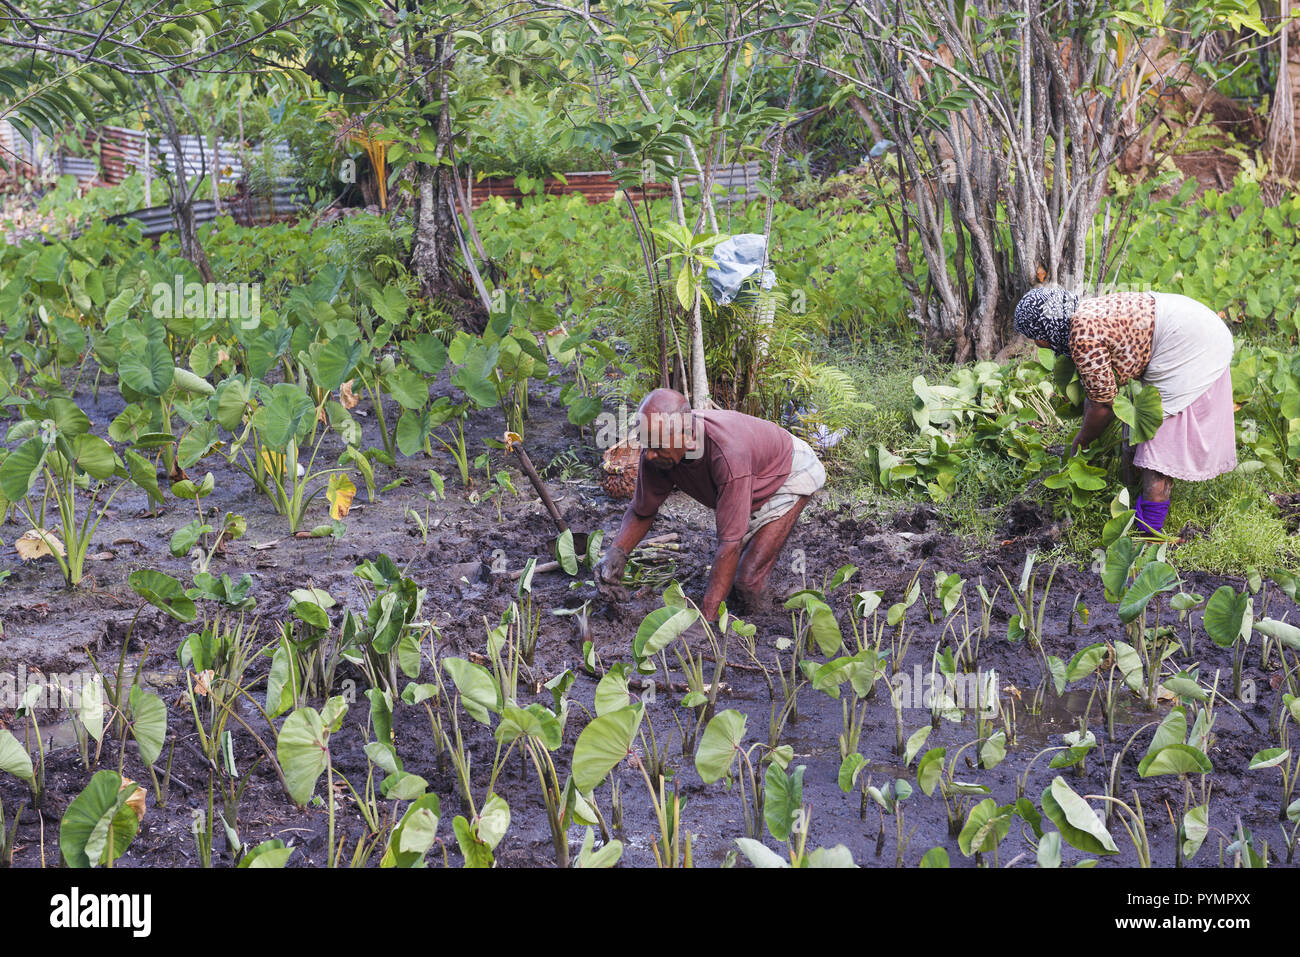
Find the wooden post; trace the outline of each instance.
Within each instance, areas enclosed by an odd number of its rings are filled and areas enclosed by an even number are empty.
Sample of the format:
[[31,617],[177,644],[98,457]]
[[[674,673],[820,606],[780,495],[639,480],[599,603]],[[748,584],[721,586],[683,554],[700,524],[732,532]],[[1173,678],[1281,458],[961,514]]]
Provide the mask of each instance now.
[[142,163],[144,180],[145,207],[153,206],[151,199],[152,171],[151,166],[150,143],[147,131],[142,131]]
[[219,215],[221,206],[219,192],[220,170],[220,147],[219,130],[214,128],[211,135],[212,163],[210,170],[212,196],[214,207],[214,215]]

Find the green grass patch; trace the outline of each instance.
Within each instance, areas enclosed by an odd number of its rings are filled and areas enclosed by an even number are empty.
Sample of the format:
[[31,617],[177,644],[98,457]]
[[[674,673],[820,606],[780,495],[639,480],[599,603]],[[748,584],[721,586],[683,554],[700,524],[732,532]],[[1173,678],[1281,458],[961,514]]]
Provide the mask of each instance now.
[[1189,523],[1204,531],[1203,535],[1177,548],[1172,555],[1179,568],[1193,568],[1216,573],[1244,573],[1252,567],[1265,571],[1275,567],[1296,568],[1300,563],[1300,541],[1290,534],[1257,475],[1244,475],[1235,472],[1204,482],[1175,482],[1167,528],[1177,531]]

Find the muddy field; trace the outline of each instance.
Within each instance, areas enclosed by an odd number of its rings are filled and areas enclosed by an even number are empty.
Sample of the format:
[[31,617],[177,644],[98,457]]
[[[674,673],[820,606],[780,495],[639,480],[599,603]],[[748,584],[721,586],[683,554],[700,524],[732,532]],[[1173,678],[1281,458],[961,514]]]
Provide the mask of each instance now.
[[[407,480],[370,503],[362,486],[341,540],[296,538],[245,478],[214,455],[193,472],[213,471],[217,487],[206,507],[245,515],[249,532],[212,565],[213,573],[252,574],[263,645],[272,641],[294,587],[323,587],[345,607],[359,608],[361,595],[352,569],[362,560],[387,553],[427,590],[426,616],[437,628],[431,653],[473,658],[484,653],[487,633],[514,597],[513,572],[533,555],[543,561],[555,529],[513,460],[494,450],[491,468],[508,468],[519,497],[471,502],[447,453],[400,460],[397,469],[378,468],[377,485]],[[0,589],[0,674],[85,672],[88,650],[112,674],[140,602],[125,581],[133,569],[154,567],[189,582],[189,563],[170,556],[167,539],[194,516],[193,503],[170,499],[163,514],[149,518],[143,493],[128,489],[99,528],[83,588],[67,593],[51,559],[20,564],[10,545],[26,528],[13,518],[0,529],[8,578]],[[816,504],[806,510],[773,576],[776,594],[817,586],[841,565],[857,565],[856,575],[830,597],[837,614],[846,617],[853,592],[884,589],[884,607],[902,598],[919,564],[927,593],[937,569],[964,575],[976,623],[975,584],[1000,584],[999,567],[1016,581],[1027,550],[1049,546],[1060,530],[1033,509],[1014,509],[1000,548],[972,555],[928,507],[909,507],[883,524]],[[187,704],[176,647],[192,630],[148,608],[135,625],[126,661],[168,703],[168,734],[176,738],[168,800],[161,808],[151,792],[139,835],[119,866],[192,866],[199,862],[190,826],[208,800],[208,773]],[[1216,865],[1239,823],[1270,843],[1270,864],[1287,862],[1278,821],[1279,773],[1246,769],[1252,754],[1275,743],[1266,732],[1279,697],[1279,674],[1262,672],[1256,643],[1243,670],[1256,701],[1217,708],[1210,834],[1193,866]],[[805,764],[804,801],[811,809],[811,847],[844,844],[862,866],[891,866],[897,858],[894,820],[838,786],[841,703],[805,685],[779,741],[794,748],[792,766]],[[1005,760],[992,770],[964,769],[956,776],[988,785],[999,805],[1016,800],[1016,780],[1039,752],[1079,726],[1093,683],[1081,680],[1060,700],[1051,695],[1032,713],[1040,667],[1028,647],[1005,640],[1013,607],[1004,587],[977,665],[996,672],[1005,714],[994,721],[1012,739]],[[685,805],[681,816],[698,865],[723,865],[745,834],[739,793],[700,782],[674,721],[681,693],[659,693],[646,712]],[[589,709],[598,678],[582,670],[582,635],[576,617],[549,613],[581,604],[592,590],[557,571],[535,575],[533,592],[543,612],[539,643],[521,704],[551,701],[542,683],[569,667],[579,676],[569,695]],[[560,508],[575,530],[614,529],[623,508],[594,483],[596,450],[538,394],[525,444],[540,468],[571,449],[588,472],[551,485]],[[325,806],[296,809],[265,762],[256,769],[239,806],[238,833],[249,846],[276,837],[295,848],[290,865],[321,865],[327,859]],[[48,794],[43,808],[26,807],[19,819],[15,865],[58,863],[57,820],[89,779],[62,714],[39,713],[48,741]],[[1083,645],[1125,636],[1095,572],[1061,567],[1050,594],[1045,649],[1066,661]],[[755,614],[757,663],[733,640],[717,708],[735,708],[749,716],[747,741],[766,739],[772,699],[759,663],[772,670],[790,659],[776,644],[793,633],[790,613],[779,609]],[[498,779],[497,790],[510,804],[512,823],[495,856],[501,866],[553,865],[554,854],[535,774],[516,754]],[[399,706],[395,716],[396,747],[408,771],[424,776],[442,801],[439,833],[453,866],[461,862],[450,820],[463,809],[448,756],[441,754],[423,707]],[[1034,760],[1025,791],[1035,801],[1058,772],[1082,795],[1101,794],[1114,757],[1138,728],[1164,715],[1126,707],[1110,741],[1098,701],[1093,700],[1085,723],[1099,741],[1083,772],[1049,770],[1047,756]],[[1175,776],[1139,780],[1137,766],[1152,732],[1143,731],[1121,761],[1119,794],[1140,793],[1157,867],[1175,864],[1173,812],[1181,815],[1183,788]],[[712,514],[675,495],[651,534],[679,533],[676,578],[698,600],[713,550]],[[596,797],[625,846],[624,865],[652,866],[656,823],[642,777],[625,764],[615,771],[623,810],[617,821],[607,786]],[[603,666],[631,660],[631,640],[643,617],[662,603],[656,593],[635,593],[625,605],[593,608],[588,631]],[[954,866],[971,865],[949,832],[943,801],[918,791],[905,804],[905,865],[914,867],[929,848],[944,845]],[[895,718],[886,692],[869,704],[861,747],[873,785],[916,776],[894,752]],[[366,780],[364,678],[347,665],[339,675],[357,697],[331,747],[335,767],[359,787]],[[902,671],[926,673],[944,627],[918,603],[911,611],[913,637]],[[1181,666],[1199,662],[1203,684],[1220,669],[1220,689],[1229,685],[1231,655],[1206,639],[1197,614],[1196,653],[1178,656]],[[482,800],[494,745],[489,730],[462,717],[474,763],[474,794]],[[947,746],[949,757],[976,736],[974,713],[941,722],[925,746]],[[99,397],[77,396],[100,432],[121,407],[115,388],[102,383]],[[363,830],[351,797],[340,787],[336,796],[347,858]],[[1035,861],[1018,819],[998,851],[998,863]],[[483,451],[482,438],[501,436],[498,412],[471,417],[471,455]],[[0,797],[10,815],[29,796],[20,781],[0,775]],[[235,759],[242,770],[256,761],[261,751],[246,731],[235,729]],[[585,718],[575,705],[558,762],[562,775]],[[1134,864],[1135,852],[1116,818],[1110,825],[1121,853],[1101,865]],[[127,744],[123,773],[149,785],[134,744]],[[903,710],[906,735],[931,722],[928,707]],[[1223,580],[1190,573],[1184,588],[1208,596]],[[428,502],[430,467],[446,478],[447,501]],[[110,734],[98,767],[117,768],[120,745]],[[24,722],[0,708],[0,724],[23,736]],[[213,860],[229,866],[231,858],[218,828]],[[1069,621],[1077,598],[1091,609],[1087,622]],[[327,519],[322,495],[305,527]],[[1279,619],[1291,604],[1274,597],[1268,614]],[[253,708],[244,716],[262,735],[270,735]],[[366,419],[366,441],[379,445],[374,419]],[[250,671],[265,678],[270,658],[258,658]],[[1066,846],[1067,866],[1087,856]]]

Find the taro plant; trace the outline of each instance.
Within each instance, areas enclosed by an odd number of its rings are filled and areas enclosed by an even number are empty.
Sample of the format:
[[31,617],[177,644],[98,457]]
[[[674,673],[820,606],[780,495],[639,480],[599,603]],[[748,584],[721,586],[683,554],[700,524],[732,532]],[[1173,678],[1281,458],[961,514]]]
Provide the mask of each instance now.
[[421,614],[427,589],[419,588],[413,579],[403,574],[386,554],[364,561],[353,573],[362,582],[361,589],[367,607],[363,618],[350,611],[345,614],[342,640],[344,647],[360,646],[363,665],[373,687],[382,687],[394,696],[400,694],[398,672],[413,680],[419,677],[422,641],[434,632],[434,626],[422,620]]
[[570,782],[563,786],[552,755],[562,744],[564,714],[558,715],[540,703],[534,702],[524,709],[511,702],[504,704],[496,732],[497,741],[512,746],[520,742],[536,773],[552,837],[557,866],[566,867],[571,863],[567,834],[568,824],[573,820],[590,825],[595,823],[593,806],[585,801]]
[[348,707],[342,696],[336,696],[328,699],[320,713],[310,707],[298,708],[286,719],[277,736],[276,755],[283,774],[288,795],[299,807],[303,807],[313,798],[316,784],[322,773],[326,775],[325,799],[327,807],[327,857],[331,868],[335,861],[335,842],[336,802],[334,779],[336,773],[360,804],[360,799],[346,778],[335,770],[330,749],[331,736],[340,729]]
[[197,574],[206,573],[214,556],[224,553],[225,543],[241,538],[246,530],[246,520],[240,515],[227,512],[219,529],[209,544],[205,538],[214,532],[213,526],[207,523],[201,500],[210,495],[215,486],[215,478],[209,471],[199,483],[187,479],[172,483],[171,491],[176,497],[194,501],[198,517],[174,532],[169,543],[169,549],[174,557],[181,558],[194,552],[193,570]]
[[[682,728],[680,719],[673,715],[682,737],[682,754],[689,754],[693,751],[700,732],[713,714],[726,666],[725,641],[721,642],[696,605],[686,597],[679,586],[674,584],[663,595],[664,606],[649,613],[638,628],[632,646],[638,672],[644,675],[654,675],[658,669],[654,661],[655,656],[659,656],[666,686],[670,672],[666,656],[667,647],[673,646],[683,673],[687,676],[687,693],[682,702],[683,706],[694,709],[696,718],[688,731]],[[684,635],[697,623],[715,663],[711,682],[705,683],[705,652],[702,648],[697,657]],[[719,625],[724,634],[731,618],[723,607],[720,612]]]
[[586,799],[625,759],[640,772],[647,788],[659,831],[652,848],[659,868],[693,867],[693,837],[681,827],[681,798],[676,789],[668,796],[663,769],[657,769],[653,779],[645,760],[633,748],[645,712],[643,703],[635,702],[598,715],[581,732],[574,747],[572,762],[573,783],[579,794]]
[[[1290,740],[1293,723],[1300,725],[1300,698],[1288,693],[1282,695],[1282,704],[1285,710],[1278,728],[1279,742],[1278,746],[1259,751],[1250,759],[1249,770],[1261,770],[1277,767],[1281,773],[1282,785],[1279,819],[1285,820],[1297,811],[1293,797],[1300,774],[1300,756],[1293,751]],[[1293,840],[1288,845],[1293,846]]]
[[[1187,729],[1187,714],[1184,706],[1173,707],[1159,724],[1144,756],[1137,767],[1142,778],[1177,774],[1183,794],[1181,821],[1175,843],[1175,866],[1180,867],[1198,852],[1207,832],[1210,798],[1209,774],[1214,770],[1207,753],[1210,747],[1213,712],[1208,708],[1199,709],[1190,734]],[[1192,775],[1199,775],[1199,802],[1193,807]]]
[[868,783],[864,790],[876,803],[881,813],[880,826],[877,839],[876,856],[879,857],[882,850],[885,834],[884,814],[887,813],[894,818],[895,830],[895,867],[902,867],[910,837],[905,831],[904,814],[903,808],[906,800],[912,796],[913,788],[909,782],[900,778],[888,783],[882,789]]
[[[704,731],[695,755],[695,768],[705,784],[711,784],[725,777],[729,785],[734,779],[738,784],[747,837],[758,838],[759,820],[763,818],[763,792],[758,785],[758,769],[765,763],[773,763],[784,771],[793,755],[793,748],[787,745],[773,748],[758,741],[745,749],[743,742],[748,718],[734,709],[727,709],[713,716]],[[756,751],[762,752],[758,761],[753,760]]]
[[756,839],[738,837],[735,842],[753,866],[760,868],[787,868],[856,867],[850,851],[842,845],[829,848],[808,849],[811,820],[810,808],[803,802],[802,783],[805,766],[801,765],[788,772],[773,762],[764,776],[764,818],[769,834],[786,845],[786,858],[782,857]]
[[[69,718],[84,768],[88,771],[93,765],[98,763],[104,735],[104,700],[102,676],[96,675],[92,679],[83,683],[80,689],[60,685],[61,703],[68,707]],[[91,738],[97,742],[96,752],[92,760],[89,748]]]
[[949,835],[955,837],[959,834],[969,806],[971,797],[986,795],[991,791],[987,785],[957,780],[955,776],[960,756],[968,749],[977,745],[979,741],[971,741],[961,746],[946,765],[947,747],[937,747],[929,749],[917,760],[917,784],[927,796],[932,796],[935,790],[939,789],[947,814]]
[[[1119,854],[1118,849],[1109,831],[1085,798],[1076,793],[1061,776],[1057,776],[1042,793],[1040,801],[1043,815],[1056,827],[1063,839],[1073,847],[1086,853],[1098,855]],[[1130,830],[1130,834],[1135,837],[1135,845],[1139,843],[1139,860],[1145,860],[1144,866],[1150,867],[1149,847],[1144,826],[1139,830]],[[1141,822],[1141,806],[1138,800],[1137,822]],[[1147,853],[1143,859],[1143,847]]]
[[1000,845],[1010,831],[1014,816],[1023,816],[1032,826],[1038,824],[1038,815],[1029,802],[1017,802],[1013,804],[999,806],[993,798],[986,798],[970,808],[958,837],[958,847],[966,857],[974,856],[978,865],[983,865],[983,854],[994,854],[993,866],[997,867],[997,852]]
[[[387,845],[380,861],[380,868],[398,867],[409,868],[422,866],[426,855],[435,843],[442,843],[437,837],[440,809],[440,803],[436,794],[427,794],[412,802],[389,833]],[[446,848],[443,844],[444,867],[446,863]]]
[[1031,550],[1026,556],[1018,586],[1013,587],[1005,572],[998,569],[1018,611],[1008,619],[1007,639],[1013,643],[1025,639],[1030,649],[1046,663],[1046,659],[1043,650],[1043,626],[1049,596],[1058,566],[1054,565],[1039,596],[1037,589],[1037,553]]
[[110,325],[96,347],[102,358],[114,358],[121,392],[128,405],[113,421],[109,433],[117,442],[132,440],[160,448],[166,473],[173,481],[183,477],[173,426],[173,418],[178,411],[196,428],[197,434],[186,451],[194,455],[193,462],[211,443],[195,445],[198,438],[206,434],[200,409],[215,390],[205,378],[176,364],[168,345],[168,333],[161,321],[147,315],[142,324],[126,318]]
[[1153,600],[1160,594],[1172,591],[1179,582],[1177,574],[1162,558],[1165,547],[1149,545],[1140,552],[1129,537],[1120,537],[1108,547],[1102,577],[1107,601],[1117,604],[1119,618],[1126,626],[1130,640],[1145,665],[1147,683],[1144,692],[1144,703],[1150,711],[1155,708],[1163,662],[1173,651],[1173,628],[1159,625],[1159,603],[1155,603],[1155,618],[1148,626],[1148,613]]
[[19,820],[26,807],[26,803],[20,804],[14,818],[12,826],[8,825],[6,820],[3,801],[0,799],[0,868],[8,868],[12,866],[16,840],[16,836]]
[[136,835],[145,811],[144,795],[138,784],[114,771],[104,770],[96,773],[83,791],[70,803],[61,820],[59,830],[59,845],[61,854],[67,866],[78,868],[96,867],[102,864],[110,868],[125,854]]
[[[822,664],[806,660],[801,663],[804,674],[813,688],[824,693],[833,699],[840,698],[843,724],[838,740],[841,760],[845,760],[859,750],[862,733],[865,726],[868,707],[878,681],[885,677],[885,668],[876,649],[865,647],[853,655],[840,656]],[[841,696],[841,688],[847,681],[850,693]]]
[[1211,640],[1220,647],[1233,650],[1233,695],[1240,700],[1242,688],[1242,668],[1246,651],[1254,626],[1253,602],[1249,593],[1237,593],[1229,584],[1216,589],[1207,602],[1203,618],[1203,625]]
[[297,533],[308,507],[317,496],[327,491],[329,477],[347,473],[344,466],[317,468],[316,463],[322,444],[329,432],[323,428],[304,459],[302,444],[316,428],[319,409],[299,385],[281,382],[271,387],[258,382],[254,391],[242,382],[227,380],[215,397],[220,422],[235,435],[226,453],[227,460],[250,477],[258,489],[266,494],[277,512],[288,520],[290,533]]
[[[77,586],[83,578],[86,558],[95,532],[120,491],[133,480],[160,499],[152,466],[135,452],[128,452],[129,469],[107,441],[90,432],[90,418],[69,399],[54,397],[42,403],[31,401],[22,404],[24,418],[9,430],[9,439],[25,439],[0,463],[0,494],[31,524],[30,553],[53,555],[69,588]],[[47,513],[51,503],[57,511],[61,538],[49,531]],[[35,506],[29,497],[40,478],[44,479],[40,501]]]
[[0,729],[0,771],[10,774],[27,784],[37,805],[41,803],[44,791],[43,749],[39,749],[39,729],[37,734],[40,765],[34,765],[29,750],[8,730]]
[[892,675],[897,675],[906,657],[911,638],[908,629],[908,611],[921,596],[920,576],[924,563],[917,568],[910,582],[904,598],[889,607],[886,617],[886,625],[895,629],[891,636],[890,658]]
[[338,602],[326,591],[315,586],[291,590],[289,610],[293,617],[282,622],[274,651],[269,651],[272,657],[271,675],[268,681],[267,708],[273,717],[292,707],[304,705],[310,699],[326,698],[333,693],[337,669],[345,660],[358,664],[362,661],[357,618],[346,612],[342,625],[335,631],[328,613]]

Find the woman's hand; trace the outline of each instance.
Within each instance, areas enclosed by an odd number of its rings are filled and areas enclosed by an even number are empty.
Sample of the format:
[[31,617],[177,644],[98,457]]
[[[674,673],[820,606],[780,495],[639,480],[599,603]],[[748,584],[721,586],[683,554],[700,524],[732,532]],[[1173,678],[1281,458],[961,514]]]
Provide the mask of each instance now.
[[1072,442],[1070,453],[1072,457],[1102,434],[1114,416],[1113,408],[1110,403],[1100,403],[1086,398],[1082,426]]

